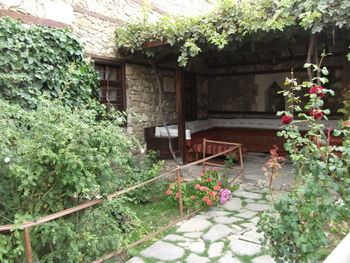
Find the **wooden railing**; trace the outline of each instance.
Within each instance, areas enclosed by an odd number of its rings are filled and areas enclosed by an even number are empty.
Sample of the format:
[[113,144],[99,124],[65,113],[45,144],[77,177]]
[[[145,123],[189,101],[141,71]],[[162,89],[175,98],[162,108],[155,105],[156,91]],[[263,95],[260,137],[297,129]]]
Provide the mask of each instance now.
[[[166,226],[136,241],[127,247],[133,247],[142,243],[173,226],[179,222],[192,216],[199,211],[195,211],[185,217],[183,214],[183,205],[180,181],[182,170],[189,167],[200,164],[204,165],[207,161],[236,150],[238,150],[240,157],[240,162],[238,167],[232,167],[239,170],[239,171],[231,181],[230,183],[235,180],[238,176],[242,174],[244,169],[242,157],[242,149],[240,144],[236,144],[228,149],[211,156],[204,158],[200,160],[183,165],[171,170],[151,179],[141,183],[116,192],[107,196],[108,199],[115,198],[128,192],[146,185],[174,173],[176,173],[179,192],[180,193],[179,200],[179,208],[180,218],[170,223]],[[33,263],[30,233],[30,228],[34,226],[39,225],[76,212],[93,206],[99,204],[103,203],[106,199],[100,198],[60,211],[38,219],[17,224],[0,225],[0,231],[9,231],[14,228],[18,229],[18,227],[23,228],[25,251],[26,258],[28,263]],[[100,263],[106,260],[114,257],[126,250],[128,248],[123,248],[94,261],[91,263]]]

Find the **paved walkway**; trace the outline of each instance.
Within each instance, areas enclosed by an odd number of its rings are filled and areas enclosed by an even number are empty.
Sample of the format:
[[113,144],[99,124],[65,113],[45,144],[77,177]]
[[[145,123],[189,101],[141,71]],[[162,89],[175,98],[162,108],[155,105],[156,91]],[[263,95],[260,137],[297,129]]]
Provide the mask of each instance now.
[[182,262],[189,263],[270,263],[274,262],[272,258],[262,252],[259,239],[262,235],[256,232],[256,224],[258,220],[258,213],[270,208],[270,204],[269,197],[264,189],[252,184],[241,184],[239,189],[233,193],[233,198],[224,205],[219,205],[206,212],[196,216],[178,226],[174,233],[166,236],[141,252],[139,256],[131,259],[126,263],[178,263]]

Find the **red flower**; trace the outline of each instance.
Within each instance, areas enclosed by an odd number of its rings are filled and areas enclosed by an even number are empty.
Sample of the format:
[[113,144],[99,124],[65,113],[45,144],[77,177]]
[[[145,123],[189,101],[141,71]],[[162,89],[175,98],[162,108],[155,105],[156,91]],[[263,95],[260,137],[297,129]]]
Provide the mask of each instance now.
[[177,198],[181,197],[180,196],[180,193],[178,191],[175,196]]
[[203,177],[204,175],[204,173],[200,173],[200,177]]
[[216,191],[218,191],[222,188],[219,186],[215,186],[214,189]]
[[215,167],[214,166],[213,171],[217,171],[218,169],[219,168]]
[[170,184],[169,187],[169,189],[174,189],[174,187],[175,189],[174,184]]
[[200,189],[202,187],[198,184],[196,184],[195,187],[196,189]]
[[205,196],[203,200],[206,202],[211,201],[208,199],[210,198],[206,196],[206,198]]
[[200,189],[202,191],[207,191],[209,189],[207,187],[203,186],[201,186]]
[[193,195],[189,197],[193,200],[195,199],[195,196],[194,197]]
[[285,115],[282,117],[282,124],[288,124],[293,121],[293,118],[289,116]]
[[209,168],[205,168],[205,171],[209,171],[211,169]]
[[324,116],[321,110],[316,108],[315,109],[311,109],[309,112],[310,116],[312,116],[317,120],[319,120],[323,118]]
[[172,191],[169,190],[165,191],[165,193],[166,195],[170,195],[172,193],[170,192]]
[[210,176],[209,178],[208,176],[207,181],[209,181],[210,183],[211,179]]
[[214,192],[213,191],[209,191],[208,194],[212,196],[214,196]]
[[220,181],[216,184],[219,186],[223,185],[222,184],[222,182]]
[[179,177],[179,182],[183,182],[184,180],[184,178],[183,177]]
[[324,92],[322,92],[323,88],[322,86],[317,86],[315,85],[311,87],[309,93],[310,94],[317,94],[318,97],[322,98],[324,96]]
[[212,201],[210,200],[208,200],[207,203],[207,205],[212,205]]

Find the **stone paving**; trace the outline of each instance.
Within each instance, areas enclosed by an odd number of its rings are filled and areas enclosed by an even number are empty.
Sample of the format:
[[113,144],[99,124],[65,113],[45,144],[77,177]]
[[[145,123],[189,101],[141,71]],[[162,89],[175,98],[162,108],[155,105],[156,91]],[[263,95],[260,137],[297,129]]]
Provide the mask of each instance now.
[[256,224],[259,219],[258,214],[262,211],[269,209],[271,204],[268,197],[265,189],[252,184],[241,184],[239,189],[233,193],[233,198],[223,205],[219,205],[206,212],[202,213],[179,225],[173,233],[166,236],[141,252],[137,257],[130,259],[127,263],[200,263],[272,263],[275,261],[269,256],[263,254],[260,243],[261,233],[257,233],[256,228]]

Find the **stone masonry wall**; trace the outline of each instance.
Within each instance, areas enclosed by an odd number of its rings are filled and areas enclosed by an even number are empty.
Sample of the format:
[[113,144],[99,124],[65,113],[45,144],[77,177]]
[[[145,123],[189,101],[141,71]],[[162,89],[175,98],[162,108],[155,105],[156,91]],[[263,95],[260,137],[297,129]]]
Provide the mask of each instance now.
[[[128,132],[131,132],[143,141],[143,132],[144,128],[149,127],[158,126],[162,124],[162,121],[160,113],[160,109],[158,85],[151,68],[147,67],[131,65],[126,65],[126,79],[128,84],[127,93],[127,109],[138,116],[128,119]],[[175,97],[175,92],[163,92],[163,100],[165,104],[163,109],[163,113],[168,124],[177,123]],[[158,72],[161,78],[161,83],[163,77],[167,77],[174,78],[175,72],[163,70]]]

